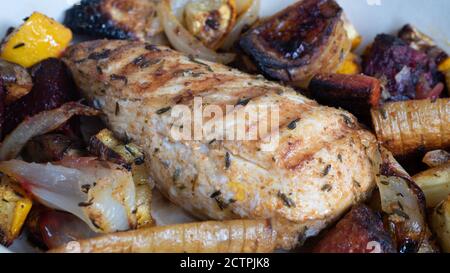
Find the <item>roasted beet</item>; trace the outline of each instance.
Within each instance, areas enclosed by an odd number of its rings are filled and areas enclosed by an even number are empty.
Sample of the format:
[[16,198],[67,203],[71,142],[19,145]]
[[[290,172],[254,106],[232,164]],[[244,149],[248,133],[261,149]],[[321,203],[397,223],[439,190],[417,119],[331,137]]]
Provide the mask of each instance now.
[[6,107],[5,112],[5,119],[3,136],[9,133],[22,121],[28,116],[32,116],[40,112],[56,108],[69,101],[77,100],[79,96],[77,92],[76,87],[64,63],[57,59],[51,58],[41,62],[31,68],[31,73],[34,84],[30,93]]
[[75,240],[90,238],[96,236],[96,233],[91,230],[88,225],[77,217],[71,214],[65,212],[53,210],[42,206],[35,206],[32,210],[27,220],[26,224],[29,234],[31,240],[42,248],[47,249],[55,248]]
[[375,77],[379,79],[387,92],[382,93],[384,101],[399,101],[412,99],[437,98],[444,89],[442,75],[438,70],[435,61],[429,58],[426,53],[416,50],[411,47],[401,39],[390,35],[382,34],[377,36],[371,48],[364,57],[363,66],[363,70],[364,74]]
[[48,134],[46,135],[38,136],[29,141],[25,147],[23,151],[23,158],[29,162],[43,163],[48,162],[58,161],[62,160],[64,156],[77,156],[77,157],[85,155],[82,150],[81,140],[72,139],[66,135],[60,134]]
[[364,205],[360,205],[360,206],[353,208],[343,219],[339,221],[335,227],[328,231],[325,235],[314,248],[312,252],[319,253],[371,253],[375,252],[384,253],[392,253],[396,252],[393,241],[389,234],[384,228],[381,216],[375,213],[369,208]]

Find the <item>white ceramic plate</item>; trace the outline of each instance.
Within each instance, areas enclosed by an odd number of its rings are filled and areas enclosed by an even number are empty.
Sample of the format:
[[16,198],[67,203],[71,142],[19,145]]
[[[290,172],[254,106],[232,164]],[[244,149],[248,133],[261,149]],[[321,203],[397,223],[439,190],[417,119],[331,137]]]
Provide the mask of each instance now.
[[[353,23],[364,38],[364,45],[371,42],[377,33],[394,33],[406,23],[411,23],[435,39],[440,46],[450,52],[450,1],[446,0],[338,0]],[[17,0],[13,1],[4,1],[0,10],[0,38],[9,27],[21,24],[23,18],[27,17],[34,11],[38,11],[61,21],[65,10],[78,1],[74,0]],[[163,208],[158,214],[157,218],[162,218],[164,224],[189,221],[193,220],[177,208],[168,204],[158,196],[155,200],[157,206]],[[262,0],[261,16],[268,16],[296,1],[297,0]],[[19,240],[9,249],[13,251],[24,252],[35,251],[32,247],[23,240]],[[0,246],[0,253],[8,251]]]

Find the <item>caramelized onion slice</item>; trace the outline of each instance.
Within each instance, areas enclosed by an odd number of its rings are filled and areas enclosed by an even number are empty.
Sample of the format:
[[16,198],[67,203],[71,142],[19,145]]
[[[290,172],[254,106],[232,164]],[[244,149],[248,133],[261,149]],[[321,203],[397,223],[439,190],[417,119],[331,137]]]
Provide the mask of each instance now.
[[72,117],[76,115],[94,116],[100,114],[100,112],[94,109],[75,102],[71,102],[65,104],[59,108],[52,110],[42,112],[23,121],[11,134],[6,137],[0,147],[0,161],[2,161],[16,158],[29,140],[36,136],[50,132],[56,129],[68,121]]
[[191,55],[197,58],[203,59],[208,61],[226,64],[231,62],[235,59],[235,54],[225,53],[217,53],[205,46],[187,30],[184,27],[179,21],[173,12],[171,2],[170,0],[162,0],[158,7],[158,11],[167,37],[173,48],[186,54]]

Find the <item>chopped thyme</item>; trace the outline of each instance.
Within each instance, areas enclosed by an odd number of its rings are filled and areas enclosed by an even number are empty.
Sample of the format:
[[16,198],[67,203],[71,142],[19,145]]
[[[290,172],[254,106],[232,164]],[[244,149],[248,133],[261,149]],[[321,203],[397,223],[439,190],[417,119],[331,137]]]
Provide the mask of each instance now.
[[159,115],[163,114],[167,112],[172,108],[170,107],[164,107],[166,108],[162,108],[156,111],[158,112],[155,112]]
[[294,120],[288,124],[287,128],[291,130],[294,130],[297,126],[297,124],[300,120],[300,118],[298,118]]
[[285,194],[280,192],[278,192],[277,196],[283,201],[284,205],[290,208],[294,207],[296,206],[294,201]]

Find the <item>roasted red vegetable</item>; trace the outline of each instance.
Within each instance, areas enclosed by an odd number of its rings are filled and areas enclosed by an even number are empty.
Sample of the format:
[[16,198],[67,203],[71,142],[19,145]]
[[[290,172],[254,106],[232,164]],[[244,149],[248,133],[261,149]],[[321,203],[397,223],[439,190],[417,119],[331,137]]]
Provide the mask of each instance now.
[[2,134],[4,125],[5,113],[5,105],[6,93],[6,89],[5,87],[2,79],[0,79],[0,137]]
[[309,88],[310,93],[318,102],[322,104],[336,107],[340,107],[353,113],[359,118],[370,120],[370,109],[378,107],[380,102],[381,94],[380,82],[375,78],[363,75],[324,74],[319,74],[314,76],[310,83]]
[[29,162],[43,163],[48,162],[60,161],[66,156],[72,156],[81,157],[86,155],[82,150],[81,140],[78,141],[67,136],[62,134],[48,134],[44,135],[38,136],[29,141],[25,147],[22,153],[25,160]]
[[40,207],[33,208],[26,222],[26,226],[33,242],[46,249],[58,247],[75,240],[85,239],[94,237],[97,234],[89,228],[89,226],[77,217],[72,214],[39,206]]
[[363,70],[364,74],[378,78],[387,92],[383,92],[383,101],[398,101],[414,99],[437,98],[444,89],[443,76],[438,70],[437,65],[434,60],[430,59],[427,54],[414,49],[401,39],[391,35],[381,34],[376,37],[375,41],[368,52],[365,55],[363,59]]
[[9,133],[21,122],[28,116],[32,116],[40,112],[56,108],[67,102],[75,100],[79,98],[76,87],[63,62],[57,59],[52,58],[43,61],[31,68],[31,74],[33,79],[34,85],[30,93],[13,103],[7,106],[5,110],[5,119],[3,135],[4,136]]
[[364,205],[360,205],[360,206],[353,208],[343,219],[338,222],[336,226],[329,231],[325,235],[313,249],[313,252],[318,253],[395,253],[396,251],[394,244],[390,235],[384,228],[383,225],[382,217],[374,212],[369,208]]

